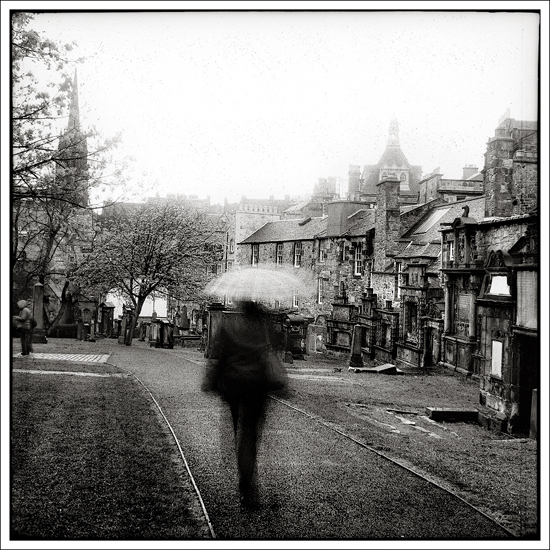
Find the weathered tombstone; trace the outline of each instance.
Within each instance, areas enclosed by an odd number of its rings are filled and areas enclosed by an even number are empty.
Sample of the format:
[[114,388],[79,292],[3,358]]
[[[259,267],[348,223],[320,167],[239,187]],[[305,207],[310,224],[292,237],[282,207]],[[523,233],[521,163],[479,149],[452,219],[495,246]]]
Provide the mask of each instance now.
[[118,336],[118,342],[119,344],[123,344],[125,343],[126,333],[126,329],[128,321],[127,315],[126,312],[124,312],[121,323],[120,328],[120,332]]
[[350,367],[355,368],[360,368],[364,367],[361,352],[362,328],[360,324],[356,324],[353,331],[352,346],[352,351],[350,361]]
[[44,288],[41,283],[37,283],[34,285],[33,304],[33,316],[36,321],[36,326],[33,331],[32,338],[32,343],[47,343],[44,326],[43,304],[44,302]]
[[190,326],[187,310],[187,306],[183,305],[181,315],[180,327],[182,330],[187,331],[189,330]]

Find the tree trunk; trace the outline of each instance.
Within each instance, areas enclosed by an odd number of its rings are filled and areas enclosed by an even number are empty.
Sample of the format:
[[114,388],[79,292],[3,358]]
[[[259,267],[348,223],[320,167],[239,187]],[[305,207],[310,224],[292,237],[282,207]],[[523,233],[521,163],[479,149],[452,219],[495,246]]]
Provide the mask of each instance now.
[[130,327],[127,333],[126,338],[125,345],[131,346],[134,332],[137,325],[138,318],[141,312],[143,305],[145,301],[145,297],[139,297],[136,306],[135,311],[130,324]]

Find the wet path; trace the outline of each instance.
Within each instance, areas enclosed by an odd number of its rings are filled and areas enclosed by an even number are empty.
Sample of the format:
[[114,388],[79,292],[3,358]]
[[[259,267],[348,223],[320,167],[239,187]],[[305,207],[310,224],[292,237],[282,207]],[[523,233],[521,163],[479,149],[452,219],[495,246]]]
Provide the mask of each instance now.
[[177,435],[203,499],[218,539],[439,539],[508,538],[509,534],[493,522],[443,490],[346,439],[337,433],[279,402],[270,401],[265,429],[259,455],[260,509],[245,512],[239,507],[228,410],[218,396],[199,392],[201,362],[164,350],[125,347],[114,351],[109,362],[131,371],[147,386],[159,403]]

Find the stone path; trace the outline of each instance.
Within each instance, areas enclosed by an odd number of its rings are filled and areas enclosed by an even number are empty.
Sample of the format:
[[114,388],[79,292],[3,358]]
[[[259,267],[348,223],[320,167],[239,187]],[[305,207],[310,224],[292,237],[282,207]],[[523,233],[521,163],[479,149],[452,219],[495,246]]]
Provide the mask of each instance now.
[[[32,359],[40,359],[64,361],[82,362],[101,363],[106,363],[111,354],[73,354],[51,353],[33,353],[28,357]],[[14,357],[21,357],[17,353]]]
[[127,378],[133,376],[129,373],[97,373],[81,372],[63,371],[41,370],[35,370],[15,369],[11,372],[16,373],[36,374],[55,375],[68,375],[77,376],[92,377],[115,378]]

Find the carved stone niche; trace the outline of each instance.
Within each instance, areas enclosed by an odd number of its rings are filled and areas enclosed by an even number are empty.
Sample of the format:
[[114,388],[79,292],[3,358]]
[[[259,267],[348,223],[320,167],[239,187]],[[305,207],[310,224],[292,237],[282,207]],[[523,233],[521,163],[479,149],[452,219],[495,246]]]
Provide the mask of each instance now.
[[512,247],[509,251],[510,256],[513,258],[515,263],[526,264],[536,264],[538,252],[538,231],[536,226],[533,224],[528,226],[525,233]]

